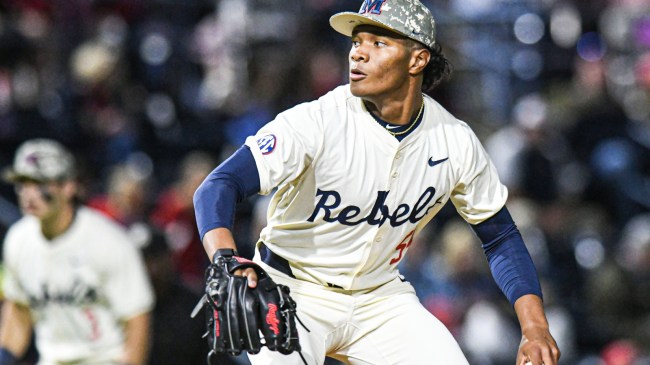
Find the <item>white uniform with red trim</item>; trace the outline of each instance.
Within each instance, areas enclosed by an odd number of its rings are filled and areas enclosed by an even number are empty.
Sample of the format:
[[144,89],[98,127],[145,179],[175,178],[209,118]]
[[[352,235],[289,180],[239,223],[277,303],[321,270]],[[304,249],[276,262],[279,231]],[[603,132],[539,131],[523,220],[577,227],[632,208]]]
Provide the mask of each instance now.
[[36,341],[40,356],[39,364],[44,365],[67,363],[82,364],[116,364],[123,353],[124,337],[122,321],[151,310],[153,306],[153,292],[140,253],[121,227],[99,213],[84,207],[77,209],[73,223],[64,234],[49,241],[42,235],[39,221],[34,216],[25,216],[10,228],[4,241],[4,271],[3,290],[6,298],[29,307],[34,321]]
[[[313,310],[312,326],[319,329],[319,321],[326,321],[320,333],[326,344],[324,349],[315,349],[317,362],[320,358],[319,352],[342,353],[345,345],[330,338],[336,327],[328,320],[318,319],[329,304],[336,302],[344,312],[348,311],[340,294],[355,296],[381,292],[385,295],[413,292],[409,284],[400,282],[397,266],[406,252],[415,234],[451,199],[460,215],[469,223],[476,224],[494,215],[505,205],[508,190],[500,183],[495,169],[474,133],[464,122],[458,120],[432,99],[425,95],[422,122],[400,142],[375,120],[366,109],[361,99],[352,95],[348,85],[337,88],[315,101],[299,105],[282,113],[246,141],[252,152],[258,169],[262,194],[268,194],[277,188],[268,208],[268,225],[263,229],[260,239],[270,250],[288,261],[297,281],[271,269],[276,279],[290,286],[297,300],[299,315],[308,309]],[[386,311],[396,304],[387,302],[387,308],[376,308],[377,319],[367,319],[373,329],[386,325]],[[393,331],[413,331],[426,325],[405,322]],[[404,360],[384,356],[384,360],[377,359],[375,363],[399,363]],[[443,345],[450,341],[454,348],[459,347],[447,332]],[[437,362],[448,364],[464,363],[452,356],[450,362]],[[315,300],[303,304],[307,296]],[[382,336],[396,336],[395,332]],[[316,294],[321,287],[322,295]]]

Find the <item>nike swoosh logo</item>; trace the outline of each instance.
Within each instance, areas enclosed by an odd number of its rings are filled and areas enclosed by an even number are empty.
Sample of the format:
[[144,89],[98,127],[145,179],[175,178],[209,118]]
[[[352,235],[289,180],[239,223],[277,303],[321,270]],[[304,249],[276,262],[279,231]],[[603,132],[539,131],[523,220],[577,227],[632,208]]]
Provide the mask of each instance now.
[[400,125],[386,125],[386,127],[384,128],[389,129],[395,129],[401,127]]
[[429,166],[433,167],[434,166],[439,164],[449,159],[448,158],[448,157],[443,159],[437,160],[434,161],[431,157],[428,161]]

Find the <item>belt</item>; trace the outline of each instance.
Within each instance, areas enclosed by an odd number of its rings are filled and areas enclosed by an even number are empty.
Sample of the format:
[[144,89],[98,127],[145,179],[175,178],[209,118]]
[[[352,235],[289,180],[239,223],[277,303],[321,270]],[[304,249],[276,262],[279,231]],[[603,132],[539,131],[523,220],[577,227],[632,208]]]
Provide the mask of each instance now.
[[271,267],[287,275],[292,278],[296,278],[295,277],[292,272],[288,261],[287,260],[271,251],[264,243],[260,243],[259,249],[262,261]]
[[[272,251],[262,242],[259,247],[259,250],[262,261],[271,267],[295,279],[295,276],[294,276],[288,261],[282,257],[276,254]],[[342,289],[342,287],[331,283],[326,283],[328,287],[333,288]]]

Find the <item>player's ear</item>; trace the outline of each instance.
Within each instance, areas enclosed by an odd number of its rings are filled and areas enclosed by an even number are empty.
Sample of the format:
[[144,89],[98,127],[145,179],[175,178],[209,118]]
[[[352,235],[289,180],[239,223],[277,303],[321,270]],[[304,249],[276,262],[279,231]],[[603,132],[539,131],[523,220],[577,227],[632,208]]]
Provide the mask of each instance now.
[[411,58],[409,70],[412,75],[416,75],[422,72],[428,64],[430,60],[431,56],[431,52],[427,49],[423,47],[419,47],[415,46],[411,53]]
[[77,193],[78,186],[76,181],[72,180],[67,180],[62,182],[62,190],[67,200],[73,200]]

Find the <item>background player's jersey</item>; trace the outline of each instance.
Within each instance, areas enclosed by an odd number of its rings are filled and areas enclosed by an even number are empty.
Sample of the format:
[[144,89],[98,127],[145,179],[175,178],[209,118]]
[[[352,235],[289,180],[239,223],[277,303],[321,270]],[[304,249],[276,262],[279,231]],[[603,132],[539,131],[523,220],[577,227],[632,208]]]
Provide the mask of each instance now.
[[267,194],[277,187],[268,209],[268,225],[263,230],[260,238],[272,251],[288,260],[296,278],[323,284],[330,283],[349,289],[365,289],[386,283],[398,274],[396,267],[406,252],[414,235],[451,199],[461,216],[470,223],[476,224],[490,217],[503,207],[507,198],[507,189],[500,183],[495,169],[477,138],[468,126],[455,118],[430,97],[424,96],[423,120],[418,127],[400,142],[375,121],[358,97],[353,97],[347,85],[339,87],[315,101],[299,105],[280,114],[245,142],[251,149],[259,172],[261,194]]
[[104,364],[113,363],[122,355],[124,339],[122,321],[150,310],[153,305],[153,293],[139,252],[119,226],[97,212],[82,207],[78,209],[71,227],[62,235],[48,242],[41,233],[39,221],[34,216],[25,216],[10,229],[4,243],[5,276],[4,281],[4,295],[15,302],[29,305],[34,320],[37,345],[43,364],[79,361],[85,364]]

